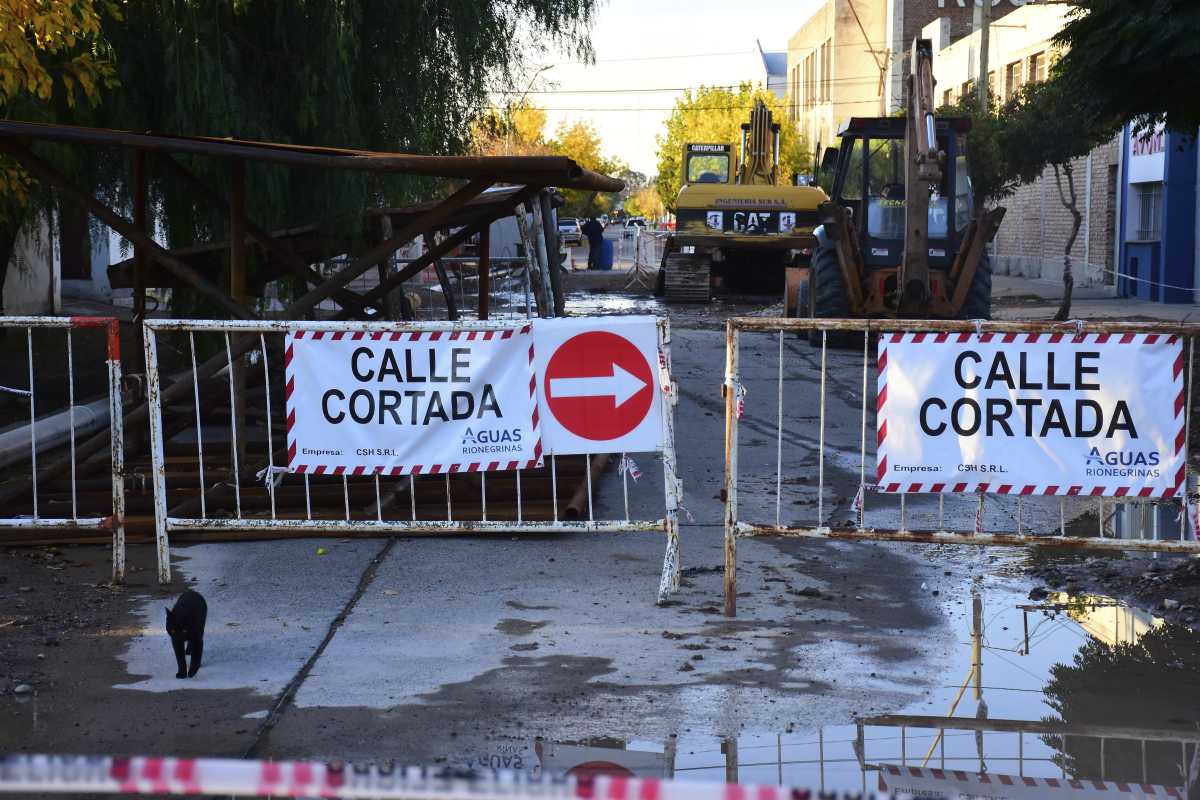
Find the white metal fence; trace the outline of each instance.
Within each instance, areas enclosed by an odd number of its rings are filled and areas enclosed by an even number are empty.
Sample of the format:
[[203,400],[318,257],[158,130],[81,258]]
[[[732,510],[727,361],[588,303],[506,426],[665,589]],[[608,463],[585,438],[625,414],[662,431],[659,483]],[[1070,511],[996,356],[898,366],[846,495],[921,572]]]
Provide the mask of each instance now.
[[[24,385],[0,385],[0,401],[16,413],[3,412],[14,423],[0,430],[0,473],[7,479],[0,483],[0,496],[4,496],[5,516],[0,517],[0,530],[28,532],[36,531],[111,530],[113,545],[113,581],[125,580],[125,509],[120,348],[118,320],[106,317],[0,317],[0,327],[7,336],[7,373]],[[104,352],[106,376],[95,376],[86,360],[77,366],[81,335],[100,338],[88,352],[93,356],[98,348]],[[80,490],[80,481],[93,470],[111,477],[111,491]],[[89,379],[82,388],[76,376],[85,371]],[[88,400],[98,390],[102,397]]]
[[[1153,333],[1182,336],[1186,354],[1186,439],[1190,437],[1191,391],[1194,342],[1200,326],[1117,322],[1089,323],[735,318],[728,320],[725,381],[725,614],[736,615],[736,543],[739,536],[774,535],[989,545],[1032,545],[1100,549],[1200,553],[1190,519],[1196,508],[1190,464],[1181,498],[1118,498],[1059,494],[1047,497],[985,491],[959,495],[879,493],[874,480],[876,394],[867,390],[878,374],[870,354],[881,332],[953,332],[975,334],[1031,332],[1074,333]],[[1111,519],[1118,503],[1168,508],[1175,529],[1153,527],[1153,538],[1116,538]],[[777,365],[770,378],[748,378],[741,368],[742,350],[751,347],[756,364],[772,358]],[[1089,532],[1097,536],[1067,535],[1070,523],[1091,511],[1097,516]],[[741,428],[750,427],[753,449],[738,448]],[[837,403],[838,419],[831,424],[831,403]]]
[[[679,587],[679,536],[677,516],[680,488],[675,465],[673,416],[676,390],[670,372],[670,335],[667,320],[659,320],[659,369],[664,447],[661,454],[664,501],[662,517],[651,519],[632,518],[629,499],[630,477],[637,477],[626,454],[618,454],[624,513],[601,518],[593,484],[610,461],[610,454],[547,457],[541,469],[413,476],[288,474],[287,470],[284,399],[283,337],[290,329],[384,333],[431,331],[500,331],[513,328],[512,322],[330,322],[151,320],[144,324],[156,527],[160,581],[169,581],[168,543],[171,534],[204,531],[250,531],[266,535],[436,535],[497,532],[548,533],[647,531],[667,534],[659,600]],[[226,362],[214,381],[202,381],[201,359],[214,356]],[[188,389],[164,401],[169,375]]]

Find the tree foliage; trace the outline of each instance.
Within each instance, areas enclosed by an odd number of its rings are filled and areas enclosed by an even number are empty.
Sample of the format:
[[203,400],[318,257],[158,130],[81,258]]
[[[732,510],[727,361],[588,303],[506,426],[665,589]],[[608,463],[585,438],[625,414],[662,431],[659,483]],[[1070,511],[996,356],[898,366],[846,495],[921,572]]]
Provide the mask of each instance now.
[[1098,115],[1095,107],[1080,103],[1069,83],[1055,68],[1052,80],[1028,84],[1001,106],[982,111],[974,94],[961,98],[956,105],[940,108],[938,114],[969,116],[973,122],[967,141],[975,205],[977,209],[996,203],[1012,193],[1018,186],[1036,181],[1051,169],[1060,201],[1073,220],[1064,249],[1063,272],[1064,293],[1056,317],[1065,320],[1070,313],[1074,280],[1070,255],[1082,225],[1073,162],[1115,135],[1121,124],[1120,118],[1110,115]]
[[[624,168],[624,164],[604,154],[602,141],[594,126],[586,122],[576,122],[569,125],[561,124],[549,145],[552,151],[573,159],[583,168],[608,175],[619,174]],[[566,189],[562,191],[566,202],[562,214],[580,217],[596,216],[609,211],[615,206],[617,195],[583,190]]]
[[1020,184],[1020,178],[1013,170],[1001,141],[1001,135],[1008,118],[1007,114],[993,108],[985,112],[980,111],[977,94],[971,93],[958,99],[956,103],[938,108],[936,112],[937,116],[968,117],[972,123],[971,131],[967,135],[967,148],[971,176],[974,207],[978,209],[994,204],[1011,194]]
[[[115,84],[115,73],[101,29],[102,16],[120,19],[120,6],[110,0],[0,0],[0,117],[19,117],[38,120],[48,118],[54,107],[71,109],[81,102],[95,106],[103,91]],[[0,159],[0,206],[4,206],[3,216],[12,219],[28,202],[30,182],[27,175],[10,162]]]
[[1070,314],[1074,281],[1070,254],[1080,231],[1082,220],[1072,161],[1085,156],[1094,148],[1111,138],[1120,129],[1121,119],[1110,116],[1096,116],[1092,107],[1082,105],[1069,83],[1056,73],[1050,81],[1028,84],[1003,107],[997,137],[1009,174],[1022,183],[1029,183],[1039,178],[1048,166],[1052,169],[1060,201],[1072,217],[1072,226],[1064,248],[1063,273],[1064,292],[1055,319],[1066,320]]
[[625,203],[625,210],[629,216],[643,216],[649,221],[657,220],[667,212],[655,185],[647,185],[639,188]]
[[[474,121],[488,104],[489,90],[513,86],[525,73],[527,60],[552,47],[583,56],[590,52],[587,33],[596,0],[463,0],[453,3],[431,3],[426,0],[298,0],[286,3],[255,0],[129,0],[125,22],[114,22],[105,30],[115,52],[123,89],[100,107],[100,123],[108,126],[392,151],[448,154],[468,150]],[[250,165],[247,171],[247,209],[253,217],[273,225],[348,218],[364,206],[406,202],[429,194],[431,182],[398,176],[382,177],[353,172],[288,170]],[[173,181],[156,181],[171,243],[182,244],[223,232],[223,216],[196,204],[193,194]],[[198,158],[191,164],[209,183],[221,187],[226,181],[226,165]]]
[[491,108],[479,115],[471,124],[471,150],[480,155],[541,155],[551,152],[544,135],[547,119],[546,111],[523,98],[505,108]]
[[1195,65],[1200,61],[1200,4],[1192,0],[1147,0],[1132,6],[1127,0],[1068,0],[1073,7],[1069,20],[1053,41],[1066,50],[1056,67],[1057,78],[1067,87],[1077,109],[1089,117],[1134,121],[1138,130],[1150,130],[1162,120],[1172,129],[1193,136],[1200,125],[1200,77]]
[[[93,88],[108,86],[93,109],[45,97],[45,80],[35,71],[19,70],[20,87],[34,87],[33,103],[20,107],[4,103],[4,116],[72,124],[390,151],[448,154],[463,152],[470,146],[471,126],[493,90],[508,89],[527,75],[530,61],[550,51],[590,58],[589,30],[596,0],[291,0],[66,0],[0,0],[0,8],[11,16],[0,21],[0,58],[20,58],[26,39],[41,47],[38,58],[69,100],[71,88],[90,99]],[[325,221],[352,235],[361,233],[358,212],[365,207],[424,199],[438,190],[432,180],[349,171],[288,169],[251,163],[246,168],[246,208],[251,219],[269,228]],[[228,216],[177,179],[157,157],[148,160],[152,210],[171,247],[224,239]],[[38,145],[44,155],[53,154],[56,165],[118,206],[129,206],[127,153]],[[216,158],[177,158],[219,193],[229,185],[229,164]],[[41,37],[42,15],[58,14],[45,25],[49,38]],[[0,77],[12,83],[6,61]],[[68,61],[87,53],[93,61]]]
[[[1194,730],[1200,723],[1200,674],[1192,666],[1200,656],[1200,636],[1186,625],[1170,623],[1150,628],[1135,643],[1112,645],[1090,638],[1074,657],[1073,663],[1052,666],[1050,679],[1044,689],[1047,703],[1064,723],[1080,727],[1097,726]],[[1178,742],[1147,742],[1145,752],[1136,740],[1109,739],[1103,744],[1104,778],[1110,781],[1143,783],[1143,763],[1149,784],[1182,785]],[[1055,759],[1070,775],[1083,779],[1101,778],[1101,741],[1096,737],[1044,737],[1045,744],[1057,751]]]
[[774,121],[781,124],[781,180],[787,182],[794,173],[809,171],[812,159],[809,145],[794,127],[787,123],[783,103],[775,94],[762,86],[743,82],[735,91],[725,87],[701,87],[694,91],[688,90],[679,98],[666,122],[666,131],[657,137],[658,149],[658,173],[656,185],[665,208],[673,209],[682,182],[681,165],[683,148],[686,143],[728,143],[736,145],[740,141],[742,124],[748,121],[756,100],[762,99],[771,111]]

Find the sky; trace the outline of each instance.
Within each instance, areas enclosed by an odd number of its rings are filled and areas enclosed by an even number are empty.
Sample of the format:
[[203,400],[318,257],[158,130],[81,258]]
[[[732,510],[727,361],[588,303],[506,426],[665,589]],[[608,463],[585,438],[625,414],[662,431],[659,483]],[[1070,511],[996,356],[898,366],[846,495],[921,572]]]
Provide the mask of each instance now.
[[571,63],[565,56],[547,56],[538,63],[554,65],[538,76],[528,97],[535,104],[548,110],[547,136],[563,122],[589,121],[599,131],[606,156],[617,158],[650,177],[657,172],[656,135],[662,132],[671,107],[683,88],[766,80],[755,40],[767,51],[787,49],[787,40],[822,2],[819,0],[602,0],[592,32],[596,64]]

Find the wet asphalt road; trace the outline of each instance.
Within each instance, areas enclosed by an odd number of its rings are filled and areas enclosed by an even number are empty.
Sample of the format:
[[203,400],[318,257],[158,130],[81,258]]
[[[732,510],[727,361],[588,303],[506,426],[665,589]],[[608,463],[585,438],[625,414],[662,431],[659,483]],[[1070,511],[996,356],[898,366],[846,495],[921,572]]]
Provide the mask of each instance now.
[[[1027,589],[1012,552],[765,538],[740,540],[738,618],[721,616],[723,403],[719,391],[725,346],[720,314],[760,309],[718,306],[712,313],[687,310],[674,319],[673,361],[680,390],[675,444],[685,491],[682,518],[683,589],[663,608],[654,604],[665,547],[660,534],[284,541],[175,547],[176,585],[168,593],[150,585],[150,550],[135,548],[130,561],[140,566],[108,633],[64,642],[39,665],[47,677],[32,703],[0,698],[14,712],[0,729],[0,750],[202,754],[469,762],[501,741],[548,740],[668,741],[673,737],[763,735],[849,722],[854,716],[913,707],[961,680],[960,627],[946,611],[976,579],[1007,570],[1005,590],[1017,598]],[[743,338],[742,363],[748,403],[741,430],[739,501],[746,519],[809,525],[816,520],[819,351],[794,338],[782,340],[785,385],[783,434],[776,426],[780,339],[770,335]],[[858,483],[862,398],[861,353],[831,350],[826,412],[825,521],[847,522]],[[210,612],[204,667],[195,681],[176,681],[160,608],[187,583],[206,594]],[[640,456],[643,477],[629,488],[631,517],[656,518],[662,514],[662,472],[655,456]],[[621,478],[611,467],[597,484],[596,517],[624,516]],[[899,505],[868,497],[868,525],[898,523]],[[963,527],[974,519],[974,502],[946,503],[947,524]],[[637,311],[645,301],[598,298],[599,310]],[[909,504],[906,520],[937,514],[936,501]],[[1030,511],[1035,525],[1057,525],[1057,506]],[[1003,526],[1011,509],[991,505],[986,524]]]

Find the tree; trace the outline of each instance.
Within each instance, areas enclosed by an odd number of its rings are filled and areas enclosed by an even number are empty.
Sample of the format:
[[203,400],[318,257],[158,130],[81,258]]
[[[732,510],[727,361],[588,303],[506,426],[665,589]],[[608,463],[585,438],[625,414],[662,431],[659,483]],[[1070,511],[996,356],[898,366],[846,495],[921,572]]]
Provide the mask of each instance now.
[[[115,74],[101,28],[102,15],[119,18],[120,6],[108,0],[60,0],[50,3],[37,0],[0,0],[0,118],[20,117],[37,120],[51,119],[53,108],[74,109],[80,102],[93,106],[99,101],[102,91],[115,85]],[[9,160],[0,155],[0,288],[4,284],[10,256],[31,199],[32,184],[28,175]]]
[[1069,83],[1057,76],[1046,82],[1028,84],[1001,109],[996,138],[1005,164],[1004,172],[1023,183],[1029,183],[1041,177],[1047,167],[1052,169],[1060,201],[1071,215],[1072,226],[1064,248],[1063,273],[1063,296],[1055,320],[1066,320],[1070,314],[1074,281],[1070,254],[1082,226],[1082,214],[1079,209],[1072,160],[1085,156],[1095,147],[1110,139],[1120,129],[1120,118],[1092,116],[1089,108],[1082,108]]
[[523,98],[503,109],[490,109],[479,116],[471,125],[472,151],[482,155],[541,155],[551,152],[544,137],[547,116],[545,111]]
[[[1200,723],[1200,674],[1191,666],[1200,652],[1200,636],[1185,624],[1169,623],[1152,627],[1131,644],[1109,644],[1090,638],[1077,652],[1072,663],[1052,666],[1051,677],[1044,690],[1047,703],[1064,723],[1080,727],[1096,726],[1195,730]],[[1110,739],[1103,743],[1104,770],[1101,769],[1101,743],[1099,738],[1046,736],[1042,740],[1059,754],[1054,758],[1070,775],[1083,779],[1098,779],[1134,783],[1148,782],[1169,785],[1184,784],[1179,743],[1146,741],[1144,750],[1136,740]]]
[[[560,125],[550,146],[553,151],[571,158],[584,168],[605,174],[618,174],[625,167],[621,163],[604,155],[599,134],[591,124],[586,122],[577,122],[569,125],[565,123]],[[562,192],[566,201],[563,214],[579,217],[595,216],[612,210],[616,200],[616,195],[591,191],[566,189]]]
[[1077,108],[1089,117],[1134,121],[1138,130],[1151,130],[1160,120],[1173,129],[1193,136],[1200,124],[1200,75],[1195,68],[1200,55],[1200,5],[1192,0],[1150,0],[1133,7],[1125,0],[1068,0],[1074,7],[1067,23],[1053,41],[1066,50],[1056,67],[1057,78],[1068,87]]
[[967,136],[967,154],[969,159],[974,208],[981,209],[994,204],[1013,193],[1020,184],[1019,176],[1015,174],[1004,151],[1001,136],[1008,119],[1008,113],[994,107],[985,112],[980,110],[977,93],[971,92],[953,104],[940,107],[936,112],[937,116],[969,117],[973,126]]
[[658,149],[658,173],[656,184],[661,200],[667,209],[673,210],[678,192],[682,185],[681,164],[683,148],[686,143],[728,143],[736,145],[741,139],[741,125],[748,121],[756,100],[762,99],[771,111],[774,121],[781,124],[781,180],[787,182],[792,174],[807,171],[812,159],[809,145],[794,127],[788,124],[782,102],[775,94],[760,85],[742,83],[735,91],[725,87],[701,87],[695,91],[688,90],[679,98],[666,122],[666,131],[657,137]]
[[[493,91],[512,86],[527,74],[528,62],[551,49],[584,58],[590,55],[589,29],[596,0],[461,0],[450,4],[421,0],[307,0],[281,3],[270,0],[126,0],[122,17],[101,14],[100,38],[110,51],[120,85],[85,115],[43,103],[41,110],[52,121],[120,128],[393,151],[450,154],[468,150],[473,122]],[[339,170],[299,170],[248,163],[246,171],[246,205],[249,217],[269,226],[336,220],[346,233],[359,234],[358,212],[365,207],[429,198],[436,184],[431,180]],[[199,200],[155,159],[148,160],[152,202],[171,247],[225,238],[228,215]],[[128,202],[128,165],[101,151],[91,151],[75,174],[119,205]],[[218,191],[228,185],[228,164],[214,158],[182,158],[177,159]],[[63,4],[28,0],[37,7]]]
[[665,214],[666,210],[656,187],[652,185],[646,185],[638,189],[625,203],[625,211],[631,216],[641,216],[651,221],[656,220]]

